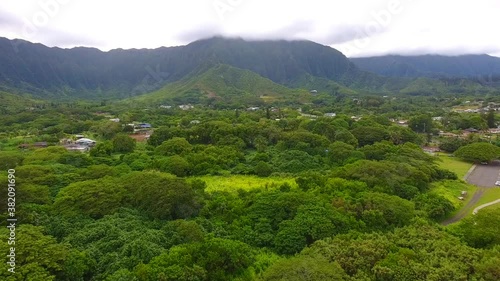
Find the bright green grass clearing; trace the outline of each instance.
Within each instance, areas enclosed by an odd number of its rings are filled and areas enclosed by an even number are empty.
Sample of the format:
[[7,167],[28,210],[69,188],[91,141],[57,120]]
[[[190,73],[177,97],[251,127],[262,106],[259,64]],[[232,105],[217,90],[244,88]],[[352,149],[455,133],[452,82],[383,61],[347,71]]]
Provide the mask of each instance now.
[[270,188],[276,188],[280,186],[285,183],[288,183],[292,188],[297,186],[295,182],[294,178],[262,178],[255,176],[235,175],[230,176],[208,176],[194,177],[198,179],[205,181],[207,185],[206,191],[208,192],[225,191],[234,192],[240,189],[245,190],[249,190],[263,188],[267,187]]
[[[432,184],[431,190],[430,192],[440,195],[451,201],[457,211],[461,209],[471,199],[477,188],[476,186],[466,183],[462,181],[453,180],[443,181],[437,182]],[[466,196],[464,202],[458,199],[461,195],[461,191],[467,191],[468,195]]]
[[[473,206],[472,210],[477,207],[484,204],[492,202],[496,200],[500,199],[500,187],[497,187],[493,188],[486,188],[484,193],[480,200]],[[498,208],[500,207],[500,203],[487,207],[488,208]]]
[[484,209],[492,210],[493,209],[500,209],[500,203],[496,203],[498,204],[495,204],[485,208]]
[[436,162],[439,164],[441,168],[449,170],[457,174],[458,178],[462,180],[472,166],[472,164],[467,162],[465,162],[455,157],[451,157],[445,154],[440,154],[439,159],[443,160]]

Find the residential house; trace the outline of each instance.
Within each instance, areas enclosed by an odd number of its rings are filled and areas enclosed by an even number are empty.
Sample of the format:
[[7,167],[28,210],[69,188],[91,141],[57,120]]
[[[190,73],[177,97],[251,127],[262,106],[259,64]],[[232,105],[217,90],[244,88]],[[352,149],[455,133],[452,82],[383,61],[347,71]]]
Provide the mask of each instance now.
[[24,150],[29,149],[30,145],[25,143],[23,144],[21,144],[17,147],[20,149]]
[[441,131],[439,132],[439,136],[446,137],[457,137],[459,136],[453,133]]
[[43,148],[48,147],[48,143],[46,142],[35,142],[33,145],[34,147],[39,148]]
[[140,123],[136,125],[135,128],[138,129],[151,129],[152,127],[152,125],[148,123]]
[[69,151],[86,152],[88,152],[90,150],[90,146],[79,144],[70,144],[63,146]]
[[469,128],[462,131],[462,136],[465,137],[469,136],[471,134],[477,133],[480,131],[474,128]]
[[398,122],[397,120],[397,125],[405,127],[408,127],[408,120],[399,120]]
[[82,138],[75,141],[76,146],[77,145],[91,147],[95,145],[96,143],[96,141],[86,138]]
[[422,148],[424,151],[425,152],[432,155],[436,155],[434,154],[441,151],[440,150],[438,147],[422,147]]
[[194,106],[190,104],[186,104],[188,105],[179,105],[179,108],[183,110],[189,110],[194,108]]

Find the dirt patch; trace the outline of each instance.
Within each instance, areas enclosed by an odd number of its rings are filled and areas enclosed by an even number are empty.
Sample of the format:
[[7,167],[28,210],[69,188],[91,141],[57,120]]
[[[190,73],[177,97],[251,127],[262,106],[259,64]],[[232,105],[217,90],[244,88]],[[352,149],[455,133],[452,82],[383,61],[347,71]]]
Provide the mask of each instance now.
[[148,140],[149,136],[150,135],[140,134],[136,134],[132,135],[129,135],[130,137],[134,139],[138,142],[146,142]]

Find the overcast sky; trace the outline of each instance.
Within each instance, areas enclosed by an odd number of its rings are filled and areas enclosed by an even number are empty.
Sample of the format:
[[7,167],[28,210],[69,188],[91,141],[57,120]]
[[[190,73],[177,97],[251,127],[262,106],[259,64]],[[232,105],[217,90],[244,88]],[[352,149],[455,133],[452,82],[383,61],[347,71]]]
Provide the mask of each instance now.
[[0,0],[0,37],[19,38],[52,46],[64,47],[85,46],[108,50],[116,48],[156,48],[162,46],[184,45],[196,40],[219,35],[252,39],[307,39],[335,48],[352,57],[392,54],[442,54],[447,55],[488,53],[500,57],[500,37],[498,29],[500,25],[500,0],[438,0],[349,0],[345,1],[327,0],[163,0]]

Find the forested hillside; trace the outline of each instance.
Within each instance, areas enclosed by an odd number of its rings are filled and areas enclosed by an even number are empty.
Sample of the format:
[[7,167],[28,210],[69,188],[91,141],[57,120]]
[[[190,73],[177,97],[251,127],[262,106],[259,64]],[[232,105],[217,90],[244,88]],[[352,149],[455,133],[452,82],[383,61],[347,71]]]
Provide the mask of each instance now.
[[[15,275],[8,273],[9,264],[3,262],[0,278],[6,280],[348,280],[498,280],[500,212],[498,208],[486,209],[451,226],[443,227],[439,223],[454,214],[462,204],[454,194],[454,186],[469,188],[454,173],[442,167],[438,158],[423,151],[419,145],[427,143],[430,136],[426,132],[440,126],[421,111],[439,112],[446,103],[444,99],[438,102],[432,97],[402,99],[396,104],[380,97],[366,96],[361,104],[340,96],[326,104],[297,110],[291,107],[228,110],[199,105],[188,110],[176,108],[121,108],[122,104],[86,103],[44,103],[28,111],[22,109],[0,116],[0,177],[6,178],[8,169],[15,169],[17,229]],[[70,151],[64,143],[73,140],[78,133],[97,140],[97,144],[86,153]],[[446,126],[465,126],[473,121],[486,124],[484,117],[448,114]],[[149,121],[154,129],[146,142],[135,140],[142,134],[128,124]],[[390,121],[393,115],[410,118],[408,128]],[[337,116],[311,118],[331,110],[335,105],[339,110]],[[9,252],[8,243],[0,243],[1,252]],[[351,118],[353,112],[364,112],[362,118]],[[6,205],[1,205],[2,220],[6,219]],[[10,231],[3,227],[0,234],[6,238]],[[469,142],[482,141],[470,137]]]
[[449,78],[453,77],[464,78],[477,78],[484,77],[485,79],[500,76],[500,58],[486,55],[471,55],[453,56],[431,55],[422,55],[420,56],[387,56],[359,58],[353,58],[350,60],[361,69],[386,76],[403,77],[444,77]]
[[[425,61],[430,60],[443,75],[431,75],[430,83],[442,85],[436,90],[440,94],[456,93],[457,85],[460,90],[463,84],[473,85],[476,90],[485,93],[498,89],[499,85],[493,82],[496,78],[479,76],[472,80],[467,80],[470,73],[460,79],[454,78],[463,76],[459,69],[471,71],[478,68],[478,73],[484,74],[485,65],[490,65],[493,75],[496,65],[485,62],[483,57],[471,57],[459,67],[445,60],[416,59],[422,66],[406,66],[408,62],[401,62],[405,69],[418,69],[398,74],[398,70],[391,70],[393,65],[385,66],[387,60],[366,59],[370,66],[361,59],[354,60],[360,68],[335,49],[309,41],[252,41],[216,37],[208,39],[200,40],[184,46],[153,49],[137,49],[127,50],[119,49],[103,52],[97,49],[83,47],[70,49],[50,48],[40,44],[35,44],[25,41],[0,38],[0,89],[11,93],[29,94],[41,98],[55,100],[66,100],[91,99],[98,100],[121,99],[146,94],[167,87],[165,98],[181,94],[180,88],[187,89],[195,83],[205,83],[207,78],[203,75],[208,71],[222,65],[247,71],[245,76],[260,76],[289,89],[280,88],[270,94],[279,96],[284,92],[291,92],[297,89],[309,91],[314,90],[330,94],[364,92],[379,94],[398,93],[429,94],[429,91],[407,90],[419,81],[415,77],[428,76]],[[231,84],[217,86],[231,93],[241,92],[256,97],[261,96],[260,88],[241,88]],[[385,75],[393,75],[398,77],[387,78],[361,69],[364,69]],[[480,64],[476,68],[468,65],[472,65]],[[272,90],[268,88],[263,92]]]
[[282,85],[290,85],[306,75],[341,82],[357,81],[361,72],[341,53],[331,48],[307,41],[247,41],[236,39],[215,38],[197,41],[185,46],[158,49],[124,50],[119,49],[105,52],[89,48],[59,49],[17,40],[2,39],[0,41],[0,83],[5,88],[28,92],[47,98],[75,97],[86,98],[111,98],[144,94],[160,88],[169,82],[177,81],[196,71],[204,71],[219,64],[225,64],[248,70]]

